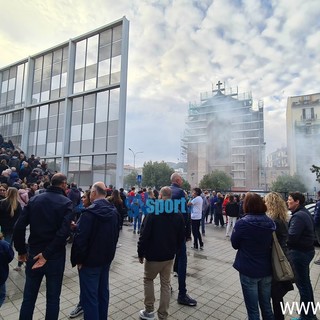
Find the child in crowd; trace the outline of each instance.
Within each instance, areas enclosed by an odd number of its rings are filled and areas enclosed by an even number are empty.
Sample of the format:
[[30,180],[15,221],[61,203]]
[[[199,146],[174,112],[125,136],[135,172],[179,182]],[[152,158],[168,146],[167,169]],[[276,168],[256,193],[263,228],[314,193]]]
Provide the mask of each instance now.
[[6,288],[5,283],[8,277],[9,271],[9,263],[13,260],[14,256],[14,252],[10,244],[4,240],[4,237],[0,229],[0,308],[5,300],[6,294]]

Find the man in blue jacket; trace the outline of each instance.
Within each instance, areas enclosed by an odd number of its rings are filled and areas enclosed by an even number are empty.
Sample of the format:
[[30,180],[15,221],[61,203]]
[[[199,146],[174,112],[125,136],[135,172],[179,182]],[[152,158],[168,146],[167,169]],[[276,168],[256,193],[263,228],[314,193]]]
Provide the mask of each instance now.
[[84,313],[84,319],[107,319],[108,314],[109,294],[109,271],[111,262],[114,258],[119,234],[119,218],[116,207],[106,200],[106,188],[104,182],[96,182],[91,189],[90,198],[92,205],[84,210],[77,225],[77,229],[71,251],[71,260],[72,266],[77,265],[79,273],[80,283],[80,299]]
[[[186,283],[187,257],[186,242],[191,240],[191,224],[190,215],[187,211],[186,205],[185,205],[179,209],[183,216],[185,224],[185,238],[179,251],[176,256],[176,260],[175,264],[177,265],[178,280],[179,286],[178,303],[189,306],[197,306],[197,300],[193,299],[187,294]],[[180,174],[175,172],[170,176],[171,182],[171,187],[172,197],[171,195],[172,200],[176,199],[180,200],[186,197],[182,187],[183,180]]]
[[[72,219],[72,203],[65,194],[67,186],[67,177],[61,173],[56,173],[51,180],[51,186],[48,187],[45,192],[31,198],[25,207],[15,226],[13,236],[14,245],[19,255],[18,259],[22,262],[26,262],[26,279],[22,305],[20,311],[20,320],[32,320],[35,304],[41,283],[44,276],[46,277],[47,301],[46,315],[44,319],[53,320],[58,319],[61,289],[65,265],[66,246],[66,240],[70,234],[70,227]],[[30,224],[30,235],[28,239],[28,253],[25,239],[26,233],[26,227]]]

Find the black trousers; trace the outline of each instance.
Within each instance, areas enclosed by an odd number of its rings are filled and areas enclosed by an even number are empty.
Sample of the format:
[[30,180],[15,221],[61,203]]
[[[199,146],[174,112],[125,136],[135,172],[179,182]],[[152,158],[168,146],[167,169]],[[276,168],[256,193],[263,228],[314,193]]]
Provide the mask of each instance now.
[[275,320],[284,320],[285,318],[282,312],[281,306],[280,303],[281,301],[283,304],[283,298],[289,290],[290,291],[294,289],[294,288],[291,281],[285,281],[279,282],[272,280],[271,294],[273,309]]
[[197,220],[191,220],[192,231],[194,242],[194,248],[198,249],[199,248],[198,243],[199,242],[200,247],[203,247],[202,237],[200,231],[200,229],[201,219]]

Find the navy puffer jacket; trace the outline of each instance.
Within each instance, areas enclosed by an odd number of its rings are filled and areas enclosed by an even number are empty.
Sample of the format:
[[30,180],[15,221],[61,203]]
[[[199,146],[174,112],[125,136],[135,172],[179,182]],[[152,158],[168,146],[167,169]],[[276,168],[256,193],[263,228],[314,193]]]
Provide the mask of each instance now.
[[254,278],[258,278],[272,275],[271,255],[272,239],[272,233],[276,229],[274,221],[265,214],[256,215],[246,214],[244,217],[236,222],[231,238],[233,248],[238,250],[236,256],[233,266],[237,270],[242,274]]

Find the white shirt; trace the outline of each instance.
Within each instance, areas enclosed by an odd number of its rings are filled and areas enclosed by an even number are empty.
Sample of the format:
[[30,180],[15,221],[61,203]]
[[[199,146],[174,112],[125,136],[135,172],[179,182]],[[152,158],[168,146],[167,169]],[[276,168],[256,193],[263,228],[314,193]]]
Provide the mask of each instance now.
[[201,196],[198,196],[191,200],[192,205],[191,210],[191,219],[194,220],[198,220],[202,218],[202,210],[203,200]]

